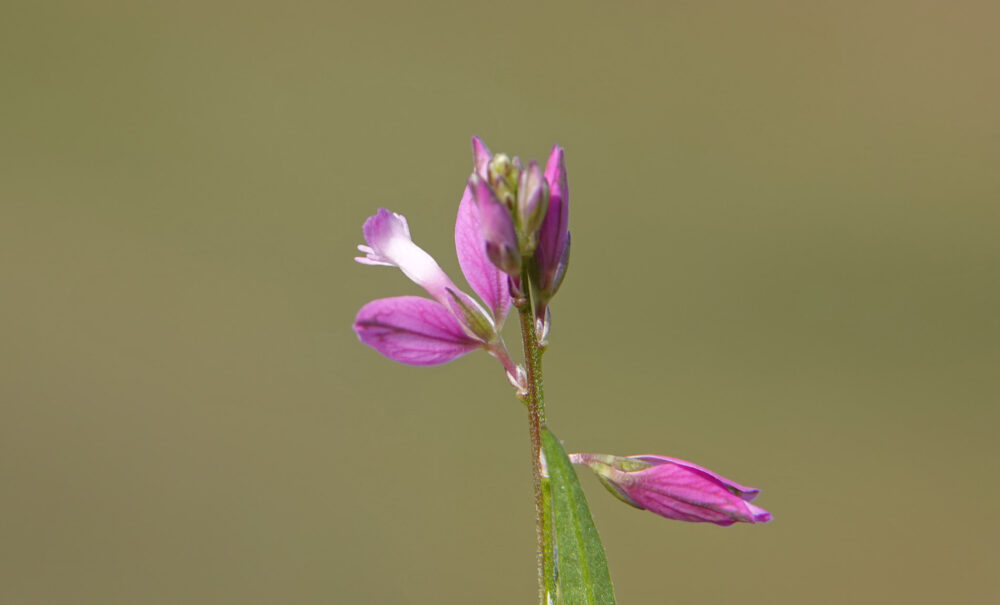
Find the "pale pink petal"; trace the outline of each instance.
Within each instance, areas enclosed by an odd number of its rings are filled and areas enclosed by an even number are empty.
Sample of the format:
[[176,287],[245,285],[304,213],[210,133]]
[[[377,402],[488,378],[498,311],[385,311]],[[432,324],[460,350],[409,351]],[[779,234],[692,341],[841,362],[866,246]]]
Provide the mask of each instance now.
[[376,266],[396,266],[392,263],[381,259],[371,247],[363,245],[357,245],[358,250],[365,254],[365,257],[355,257],[355,261],[361,264]]
[[368,218],[363,225],[363,233],[366,241],[372,249],[373,254],[382,254],[382,249],[397,239],[412,240],[405,216],[390,211],[384,208],[380,208],[377,214]]
[[428,253],[412,242],[405,217],[382,208],[377,214],[367,219],[363,227],[363,231],[367,246],[359,246],[359,250],[366,253],[366,257],[354,259],[360,263],[374,265],[390,265],[399,267],[406,276],[422,287],[442,304],[449,304],[450,297],[447,293],[448,289],[457,290],[453,283],[436,262]]
[[355,320],[354,328],[360,340],[394,361],[412,365],[425,366],[445,363],[479,348],[481,343],[467,335],[452,313],[436,301],[414,296],[403,296],[375,300],[362,307]]
[[467,185],[461,200],[456,221],[455,236],[456,250],[461,270],[472,288],[488,306],[498,327],[502,324],[511,306],[511,299],[508,286],[507,276],[488,259],[479,210],[473,198],[470,188]]

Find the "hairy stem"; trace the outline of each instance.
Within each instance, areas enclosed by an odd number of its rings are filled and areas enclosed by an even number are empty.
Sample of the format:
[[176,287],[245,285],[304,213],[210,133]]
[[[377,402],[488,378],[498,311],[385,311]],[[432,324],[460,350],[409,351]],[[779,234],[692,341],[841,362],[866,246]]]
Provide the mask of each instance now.
[[536,520],[537,554],[539,604],[544,605],[548,602],[547,594],[555,591],[555,575],[551,521],[551,515],[547,514],[548,499],[544,498],[541,453],[541,429],[545,422],[545,414],[541,360],[542,352],[536,330],[527,271],[523,271],[520,282],[524,285],[525,295],[522,304],[518,305],[527,378],[527,391],[523,398],[528,410]]

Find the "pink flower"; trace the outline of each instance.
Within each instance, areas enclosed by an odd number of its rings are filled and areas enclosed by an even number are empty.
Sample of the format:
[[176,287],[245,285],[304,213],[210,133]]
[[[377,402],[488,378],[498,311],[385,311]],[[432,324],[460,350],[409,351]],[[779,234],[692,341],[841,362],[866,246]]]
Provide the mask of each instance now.
[[568,219],[568,195],[562,148],[554,146],[544,173],[534,161],[524,168],[520,160],[501,154],[494,155],[479,138],[473,137],[473,171],[460,203],[455,231],[456,249],[461,270],[482,303],[460,290],[430,255],[413,242],[404,216],[382,209],[366,221],[363,228],[366,244],[358,247],[365,255],[355,259],[362,264],[394,266],[426,290],[433,300],[416,297],[398,297],[375,300],[361,308],[353,327],[362,341],[393,360],[413,365],[442,364],[481,347],[502,361],[516,386],[522,386],[519,369],[511,360],[498,333],[512,305],[511,289],[522,295],[521,272],[525,267],[537,296],[534,304],[541,337],[547,333],[547,304],[559,286],[565,273],[569,246]]
[[666,518],[691,522],[709,522],[726,527],[736,522],[763,523],[771,521],[772,516],[769,512],[750,503],[759,493],[758,489],[740,485],[709,470],[684,460],[662,456],[648,455],[621,457],[597,454],[571,454],[572,463],[586,465],[593,470],[612,493],[630,505],[650,511]]
[[456,286],[430,255],[412,241],[407,222],[403,216],[383,209],[366,221],[363,228],[366,245],[357,246],[366,255],[355,259],[361,264],[394,266],[426,290],[433,299],[411,296],[377,299],[363,306],[356,316],[354,328],[360,340],[393,360],[412,365],[433,365],[445,363],[479,348],[485,349],[501,361],[514,382],[522,371],[511,360],[499,332],[511,305],[506,276],[494,266],[486,256],[479,211],[467,187],[460,204],[455,233],[457,253],[462,270],[473,289],[483,299],[484,306]]

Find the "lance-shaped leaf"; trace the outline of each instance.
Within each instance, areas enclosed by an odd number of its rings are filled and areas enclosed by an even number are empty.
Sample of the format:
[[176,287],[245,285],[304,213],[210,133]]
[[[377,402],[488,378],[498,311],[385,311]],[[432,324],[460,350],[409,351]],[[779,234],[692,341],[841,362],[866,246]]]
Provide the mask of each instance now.
[[542,433],[542,445],[551,493],[552,516],[554,523],[557,580],[560,603],[567,605],[611,605],[615,603],[613,589],[604,550],[574,469],[560,443],[546,427]]

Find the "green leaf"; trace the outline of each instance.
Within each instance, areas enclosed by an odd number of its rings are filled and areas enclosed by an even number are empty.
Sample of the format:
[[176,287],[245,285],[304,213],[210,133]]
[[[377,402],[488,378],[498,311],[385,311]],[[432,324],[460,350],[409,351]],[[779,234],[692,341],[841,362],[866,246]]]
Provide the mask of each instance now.
[[611,605],[615,603],[613,589],[604,550],[574,469],[560,443],[546,427],[542,430],[542,446],[546,462],[551,499],[552,517],[554,524],[557,583],[560,603],[567,605]]

